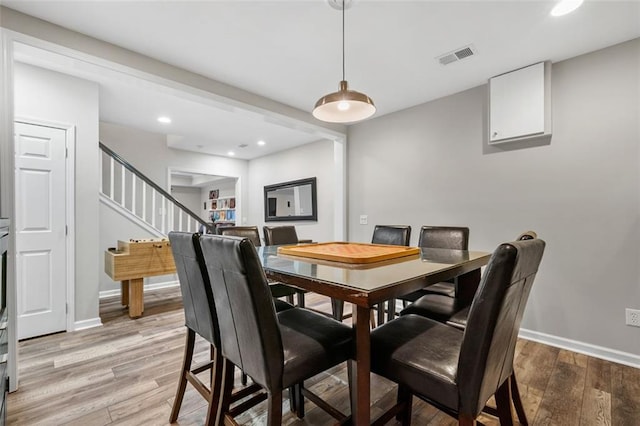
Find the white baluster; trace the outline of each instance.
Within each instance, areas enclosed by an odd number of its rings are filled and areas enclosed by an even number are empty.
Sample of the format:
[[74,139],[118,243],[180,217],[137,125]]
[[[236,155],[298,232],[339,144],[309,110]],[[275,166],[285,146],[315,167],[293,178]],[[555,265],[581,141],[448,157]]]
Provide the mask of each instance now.
[[126,170],[124,166],[125,165],[121,165],[121,203],[120,203],[124,208],[125,206],[125,186]]
[[180,209],[178,213],[178,220],[179,224],[178,225],[178,229],[179,231],[183,231],[183,211]]
[[110,180],[110,191],[109,196],[111,200],[115,201],[114,196],[114,184],[115,166],[113,157],[110,157],[110,172],[109,176]]
[[142,180],[142,217],[144,221],[148,223],[146,212],[147,199],[146,196],[146,182]]
[[152,225],[155,229],[156,225],[156,214],[157,216],[156,207],[156,191],[153,187],[152,189],[152,213],[151,217],[152,221]]
[[132,197],[131,195],[132,203],[132,212],[135,216],[136,214],[136,178],[135,174],[131,173],[132,179]]

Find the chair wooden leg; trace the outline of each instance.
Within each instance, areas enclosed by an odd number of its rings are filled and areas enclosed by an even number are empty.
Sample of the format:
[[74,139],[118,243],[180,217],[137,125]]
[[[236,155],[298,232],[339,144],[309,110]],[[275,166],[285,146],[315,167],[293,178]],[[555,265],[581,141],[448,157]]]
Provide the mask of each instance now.
[[397,402],[399,404],[404,403],[404,409],[396,415],[396,419],[401,422],[402,426],[408,426],[411,424],[412,410],[412,395],[409,389],[406,386],[398,385]]
[[190,371],[193,356],[195,340],[195,332],[187,327],[187,332],[183,362],[182,369],[181,369],[178,387],[170,416],[170,423],[174,423],[177,420],[185,392],[187,383],[187,372]]
[[376,304],[377,312],[377,324],[378,326],[382,325],[385,321],[384,322],[385,308],[385,302],[382,302],[377,305]]
[[389,299],[387,302],[387,322],[392,320],[395,318],[396,312],[396,300],[394,297],[393,299]]
[[332,308],[333,318],[341,322],[342,322],[344,315],[344,301],[332,298],[331,301]]
[[501,426],[513,426],[513,421],[511,409],[511,399],[509,389],[509,380],[507,379],[498,389],[495,394],[496,406]]
[[298,307],[303,308],[305,307],[305,293],[302,291],[298,291],[297,294]]
[[459,426],[474,426],[475,424],[475,419],[467,415],[460,414],[458,417],[458,422]]
[[222,365],[221,372],[222,382],[221,386],[222,394],[219,411],[218,409],[214,425],[225,425],[224,419],[228,412],[229,412],[232,400],[232,394],[234,382],[234,373],[235,365],[223,358],[221,363]]
[[282,420],[282,390],[275,390],[270,392],[268,398],[268,405],[267,426],[281,426]]
[[223,388],[224,360],[220,351],[212,347],[212,355],[213,365],[211,369],[212,373],[211,392],[209,396],[206,423],[207,426],[214,426],[217,419],[217,412],[220,401],[222,397]]
[[354,372],[356,367],[355,360],[348,359],[347,362],[347,370],[349,391],[350,405],[352,416],[353,419],[353,414],[357,406],[357,401],[355,401],[356,394],[355,390],[357,385],[355,380],[355,376]]
[[294,385],[293,390],[295,394],[296,402],[297,406],[296,407],[296,414],[299,419],[303,419],[305,415],[305,405],[304,396],[302,392],[303,382]]
[[515,372],[513,372],[509,379],[510,385],[510,390],[511,396],[515,409],[519,422],[524,426],[528,426],[528,423],[523,405],[521,399],[515,375]]
[[292,386],[288,389],[289,393],[290,407],[290,411],[297,414],[298,400],[298,396],[296,392],[295,386]]

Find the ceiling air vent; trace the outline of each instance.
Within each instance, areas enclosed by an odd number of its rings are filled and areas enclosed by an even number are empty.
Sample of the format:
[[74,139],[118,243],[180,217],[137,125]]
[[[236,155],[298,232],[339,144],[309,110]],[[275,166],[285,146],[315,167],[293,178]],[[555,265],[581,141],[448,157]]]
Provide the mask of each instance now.
[[237,147],[242,148],[244,148],[248,147],[248,144],[241,144]]
[[455,50],[451,52],[447,53],[436,58],[441,65],[445,65],[465,59],[475,55],[475,49],[472,44]]

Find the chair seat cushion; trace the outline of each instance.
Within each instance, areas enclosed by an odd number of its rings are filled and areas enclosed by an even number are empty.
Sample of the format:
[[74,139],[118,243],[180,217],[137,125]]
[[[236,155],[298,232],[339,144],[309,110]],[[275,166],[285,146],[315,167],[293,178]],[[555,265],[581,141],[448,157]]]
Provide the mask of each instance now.
[[454,298],[439,294],[426,294],[404,309],[400,313],[400,315],[414,314],[433,319],[441,322],[445,322],[455,314],[466,307],[458,298]]
[[295,308],[294,307],[294,306],[284,301],[277,299],[274,298],[273,301],[275,309],[276,312],[280,312],[286,310]]
[[354,356],[354,333],[352,328],[326,316],[301,308],[294,308],[277,313],[281,332],[284,354],[283,388],[285,388],[315,375]]
[[467,325],[467,321],[470,309],[470,306],[458,312],[451,317],[446,323],[451,326],[461,329],[465,329]]
[[371,333],[371,368],[373,372],[394,381],[405,384],[417,395],[429,395],[432,400],[457,411],[458,405],[457,374],[458,358],[463,336],[463,331],[416,315],[405,315],[374,329]]
[[455,284],[448,282],[438,282],[423,289],[428,294],[440,294],[445,295],[451,297],[455,297],[456,293],[455,292]]
[[440,282],[408,294],[399,297],[399,299],[411,302],[415,302],[416,301],[423,296],[427,294],[441,294],[452,298],[455,297],[455,284],[446,282]]
[[292,295],[295,295],[299,290],[293,287],[277,282],[269,282],[269,288],[273,297],[276,298]]

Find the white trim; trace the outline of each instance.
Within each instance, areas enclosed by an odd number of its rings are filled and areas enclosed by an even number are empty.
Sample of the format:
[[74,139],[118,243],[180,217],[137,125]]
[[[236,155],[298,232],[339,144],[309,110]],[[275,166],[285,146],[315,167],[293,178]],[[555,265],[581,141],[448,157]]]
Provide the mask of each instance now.
[[640,355],[629,353],[587,343],[561,337],[521,328],[519,334],[520,338],[575,352],[601,359],[633,367],[640,368]]
[[98,318],[94,318],[85,320],[78,321],[73,324],[73,328],[72,331],[77,331],[96,327],[100,327],[103,325],[100,317],[96,317]]
[[[157,283],[149,284],[144,284],[143,291],[157,290],[159,289],[170,288],[179,286],[179,281],[174,280],[172,281],[166,281]],[[113,289],[111,290],[105,290],[99,292],[99,299],[117,296],[121,296],[121,289]]]
[[[10,35],[4,28],[0,28],[0,39],[2,50],[0,57],[0,187],[1,191],[0,204],[2,208],[0,215],[15,219],[15,186],[14,171],[15,167],[14,126],[14,99],[13,50],[13,41]],[[19,357],[17,349],[17,314],[16,279],[15,262],[9,262],[7,269],[7,308],[9,317],[8,336],[8,359],[7,366],[9,379],[9,392],[18,390],[19,374],[17,366]],[[8,256],[12,256],[15,252],[15,220],[10,223],[9,248]]]
[[75,125],[66,123],[22,116],[14,116],[14,122],[59,129],[65,131],[65,146],[66,150],[65,159],[65,225],[67,228],[67,232],[65,236],[66,276],[66,295],[65,302],[67,307],[66,318],[66,331],[70,331],[74,330],[75,324],[75,157],[76,135]]

